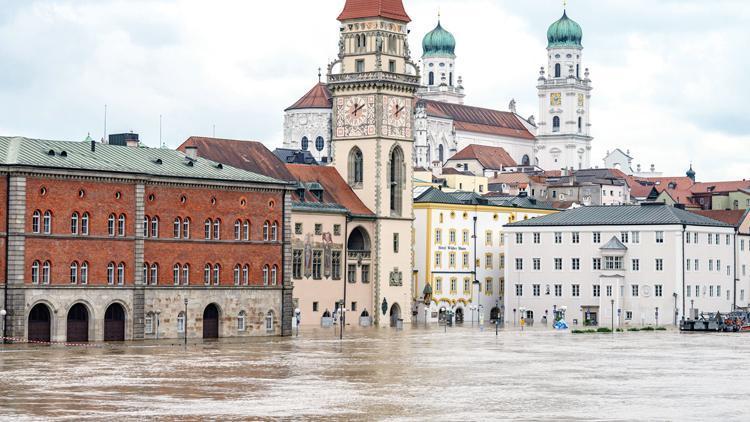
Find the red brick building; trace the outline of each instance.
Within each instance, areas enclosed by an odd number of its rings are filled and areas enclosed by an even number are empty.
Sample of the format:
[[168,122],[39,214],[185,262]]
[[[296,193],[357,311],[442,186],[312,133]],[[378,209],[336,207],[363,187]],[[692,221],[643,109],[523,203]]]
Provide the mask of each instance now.
[[224,165],[178,151],[74,142],[46,141],[21,138],[0,138],[0,194],[5,218],[0,219],[0,244],[7,259],[0,259],[3,308],[7,310],[5,333],[7,337],[44,341],[65,341],[72,342],[184,337],[219,337],[288,334],[291,327],[291,288],[285,268],[287,250],[290,201],[287,182]]

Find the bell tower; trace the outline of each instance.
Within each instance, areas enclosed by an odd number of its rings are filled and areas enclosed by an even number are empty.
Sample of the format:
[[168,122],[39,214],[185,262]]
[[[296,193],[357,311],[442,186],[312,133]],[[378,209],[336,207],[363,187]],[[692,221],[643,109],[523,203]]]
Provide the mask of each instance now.
[[579,24],[568,17],[565,11],[562,17],[550,26],[547,33],[548,43],[547,51],[548,65],[540,69],[537,88],[540,106],[536,149],[535,153],[539,166],[546,170],[572,169],[590,168],[591,143],[593,139],[590,135],[590,103],[592,87],[588,69],[582,66],[582,30]]
[[372,240],[373,292],[373,302],[378,308],[375,314],[375,322],[380,326],[395,324],[398,319],[410,320],[412,301],[411,289],[412,255],[412,165],[415,94],[420,82],[419,71],[410,58],[407,24],[411,21],[400,0],[346,0],[345,7],[337,19],[341,22],[338,59],[329,64],[327,78],[333,104],[332,152],[333,164],[358,196],[376,215],[375,233],[369,233]]

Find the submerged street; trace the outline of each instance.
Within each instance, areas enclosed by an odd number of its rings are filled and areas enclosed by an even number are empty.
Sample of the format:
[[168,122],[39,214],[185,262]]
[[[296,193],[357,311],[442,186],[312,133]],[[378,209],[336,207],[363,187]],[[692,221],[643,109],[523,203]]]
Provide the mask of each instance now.
[[580,335],[537,329],[496,333],[469,327],[448,328],[411,328],[398,332],[390,329],[348,330],[342,343],[331,330],[303,330],[298,338],[259,339],[245,342],[224,341],[183,346],[147,343],[84,348],[43,347],[24,345],[6,345],[1,350],[0,418],[4,420],[79,419],[137,420],[147,418],[198,418],[241,419],[304,418],[417,420],[544,419],[647,419],[734,420],[747,419],[750,371],[746,359],[750,336],[727,334],[687,335],[675,331]]

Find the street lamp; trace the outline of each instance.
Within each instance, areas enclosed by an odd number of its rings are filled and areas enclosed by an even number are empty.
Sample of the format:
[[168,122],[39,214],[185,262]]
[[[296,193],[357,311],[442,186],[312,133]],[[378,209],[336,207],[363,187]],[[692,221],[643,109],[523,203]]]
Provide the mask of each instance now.
[[184,300],[185,309],[184,328],[184,343],[185,347],[187,346],[188,330],[188,299],[187,296]]
[[477,308],[474,304],[471,304],[469,307],[469,308],[471,312],[471,318],[472,328],[474,324],[474,313]]
[[343,305],[343,302],[339,312],[340,320],[340,340],[343,340],[343,336],[345,319],[345,315],[346,309]]
[[658,327],[658,325],[659,309],[657,306],[655,309],[655,326]]
[[298,338],[299,334],[299,328],[301,321],[301,310],[298,308],[296,308],[294,312],[295,312],[296,328],[297,330],[296,335]]
[[611,299],[611,316],[612,332],[614,332],[615,331],[614,326],[614,299]]
[[160,339],[159,338],[160,317],[160,315],[161,311],[156,310],[158,311],[155,312],[156,316],[156,340]]
[[5,344],[5,318],[7,314],[7,310],[3,309],[1,310],[0,311],[0,319],[2,322],[2,326],[0,327],[0,331],[2,339],[2,340],[1,344]]
[[691,308],[690,319],[694,319],[694,301],[695,300],[691,299]]

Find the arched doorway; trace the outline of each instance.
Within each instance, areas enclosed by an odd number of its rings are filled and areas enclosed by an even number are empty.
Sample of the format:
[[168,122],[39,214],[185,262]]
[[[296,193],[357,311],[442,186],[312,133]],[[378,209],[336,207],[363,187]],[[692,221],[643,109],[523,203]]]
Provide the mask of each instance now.
[[50,342],[51,338],[51,314],[48,306],[40,303],[34,306],[29,313],[28,322],[28,340],[34,342]]
[[205,309],[203,315],[203,339],[214,339],[219,337],[219,310],[215,304],[209,304]]
[[82,303],[77,303],[68,311],[67,320],[67,342],[77,343],[88,342],[89,340],[89,313],[86,307]]
[[490,317],[490,321],[492,322],[496,321],[499,317],[500,312],[499,308],[495,307],[494,306],[491,310]]
[[460,307],[456,309],[455,316],[455,320],[456,324],[460,324],[464,322],[464,313],[463,308]]
[[391,306],[390,313],[390,326],[392,327],[396,327],[397,325],[398,320],[401,319],[401,313],[400,306],[396,303],[395,303]]
[[125,312],[123,306],[117,303],[113,303],[106,309],[104,320],[104,341],[125,341]]

